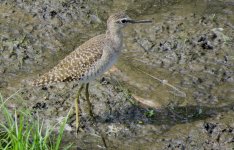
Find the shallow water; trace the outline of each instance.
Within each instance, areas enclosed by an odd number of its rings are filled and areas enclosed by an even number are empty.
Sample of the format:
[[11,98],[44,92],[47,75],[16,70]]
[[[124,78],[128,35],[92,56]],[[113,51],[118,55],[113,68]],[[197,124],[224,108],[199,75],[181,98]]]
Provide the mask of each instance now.
[[[183,1],[175,3],[160,7],[153,2],[148,6],[152,6],[154,8],[145,8],[146,12],[139,12],[142,14],[141,18],[152,18],[154,22],[152,25],[143,25],[135,27],[131,26],[125,30],[127,40],[141,42],[138,38],[147,39],[146,48],[142,47],[141,43],[137,45],[136,42],[127,42],[123,56],[117,66],[128,76],[125,86],[127,86],[133,93],[145,98],[153,100],[164,105],[168,104],[169,102],[196,105],[197,101],[195,94],[196,92],[209,93],[208,97],[215,97],[214,106],[225,105],[231,104],[234,97],[233,92],[233,81],[229,82],[220,82],[219,80],[221,72],[225,70],[229,72],[232,77],[233,73],[233,53],[231,49],[231,43],[229,43],[229,47],[223,47],[214,52],[212,52],[205,50],[206,56],[200,58],[200,60],[193,62],[187,53],[188,49],[192,50],[193,47],[184,42],[192,37],[197,36],[196,33],[204,28],[206,35],[209,30],[201,25],[193,25],[199,20],[188,20],[194,14],[201,16],[210,15],[215,18],[223,16],[227,17],[229,22],[233,24],[233,15],[225,13],[228,12],[233,13],[233,7],[227,2],[192,1],[194,2]],[[164,41],[167,37],[178,45],[178,47],[168,52],[163,52],[157,49],[158,44],[162,41]],[[175,22],[182,25],[181,29],[169,29],[169,33],[159,32],[158,36],[156,32],[153,36],[151,33],[156,30],[160,30],[156,25],[162,26],[167,23],[171,25]],[[138,71],[137,68],[159,79],[168,81],[172,85],[178,88],[179,92],[161,83],[157,80],[144,73]],[[221,62],[227,55],[230,59],[230,65]],[[168,66],[162,67],[163,58],[166,61],[170,61]],[[136,11],[137,5],[132,4],[127,4]],[[179,55],[185,54],[183,61],[178,60]],[[136,30],[146,31],[146,33],[138,34]],[[194,83],[194,80],[203,80],[202,83]],[[207,98],[204,93],[204,97],[200,97],[200,102]],[[222,25],[214,24],[214,28],[222,27]],[[147,55],[144,51],[149,47],[150,51]],[[224,32],[228,34],[228,27]],[[147,32],[147,28],[151,28],[151,30]],[[183,98],[185,93],[187,97]],[[159,9],[155,9],[155,7],[159,7]],[[194,48],[194,52],[198,49]],[[135,36],[137,38],[130,38]],[[173,55],[169,54],[167,53],[173,53]],[[232,36],[230,33],[228,36]],[[177,59],[174,55],[177,55]],[[203,105],[207,105],[208,102]]]

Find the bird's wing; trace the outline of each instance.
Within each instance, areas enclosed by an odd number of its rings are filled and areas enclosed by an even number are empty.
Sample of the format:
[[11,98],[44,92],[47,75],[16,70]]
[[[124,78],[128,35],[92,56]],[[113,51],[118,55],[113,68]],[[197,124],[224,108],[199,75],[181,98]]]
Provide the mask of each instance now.
[[96,61],[100,59],[102,55],[103,49],[105,45],[104,41],[105,35],[100,35],[93,38],[92,38],[80,46],[74,51],[72,52],[62,60],[59,64],[43,75],[38,79],[33,81],[32,85],[36,86],[45,85],[57,82],[61,82],[75,80],[80,80],[85,73],[93,65]]

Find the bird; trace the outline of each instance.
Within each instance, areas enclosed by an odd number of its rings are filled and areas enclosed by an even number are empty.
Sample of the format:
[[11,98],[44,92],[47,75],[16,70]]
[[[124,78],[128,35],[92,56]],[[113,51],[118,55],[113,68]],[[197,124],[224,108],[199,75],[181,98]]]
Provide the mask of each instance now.
[[78,84],[81,84],[76,96],[75,100],[76,122],[76,132],[78,132],[79,124],[80,123],[79,116],[79,101],[81,93],[85,85],[85,97],[87,101],[88,105],[89,115],[93,117],[92,105],[89,99],[89,82],[94,80],[108,70],[117,60],[121,53],[123,45],[123,34],[122,29],[130,24],[143,23],[150,23],[153,21],[147,20],[136,20],[132,19],[124,12],[118,12],[111,15],[110,16],[107,21],[107,28],[105,33],[96,36],[90,39],[82,44],[69,54],[63,59],[53,68],[49,71],[33,81],[32,84],[34,86],[45,86],[53,83],[74,81],[78,81]]

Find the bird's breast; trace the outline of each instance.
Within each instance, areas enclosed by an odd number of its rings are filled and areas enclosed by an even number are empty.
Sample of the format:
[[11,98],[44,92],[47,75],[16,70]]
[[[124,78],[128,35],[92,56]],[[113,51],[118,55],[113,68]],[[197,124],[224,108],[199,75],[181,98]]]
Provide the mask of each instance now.
[[81,82],[85,82],[86,83],[91,81],[98,77],[108,70],[108,69],[112,67],[115,62],[116,62],[120,52],[114,52],[112,51],[111,53],[107,52],[104,52],[101,58],[101,59],[98,60],[85,74],[82,80],[81,81]]

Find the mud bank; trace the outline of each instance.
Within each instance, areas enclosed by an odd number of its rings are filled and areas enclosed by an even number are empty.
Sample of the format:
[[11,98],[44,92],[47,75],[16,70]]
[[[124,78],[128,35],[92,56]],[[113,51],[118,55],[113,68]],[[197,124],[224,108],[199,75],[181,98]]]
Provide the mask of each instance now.
[[76,47],[88,39],[105,31],[105,22],[110,13],[119,10],[126,10],[131,17],[153,19],[153,24],[144,26],[140,25],[128,27],[124,30],[125,43],[122,56],[114,68],[91,84],[90,89],[91,99],[96,120],[91,120],[88,115],[86,102],[82,96],[80,107],[82,112],[81,121],[81,131],[75,140],[74,125],[75,116],[72,114],[66,127],[63,143],[73,143],[73,149],[105,149],[105,145],[110,149],[230,149],[234,147],[234,91],[234,49],[234,17],[233,1],[223,1],[209,2],[201,0],[195,1],[148,1],[143,4],[139,1],[126,2],[122,1],[103,1],[99,2],[85,1],[30,1],[26,2],[16,1],[1,1],[0,6],[0,92],[7,97],[18,91],[17,96],[22,97],[22,101],[16,101],[16,97],[7,102],[9,106],[19,109],[29,108],[33,112],[37,112],[45,121],[49,125],[55,124],[65,116],[73,105],[74,99],[79,86],[76,82],[59,84],[42,87],[31,87],[27,85],[27,81],[37,77],[50,69]]

